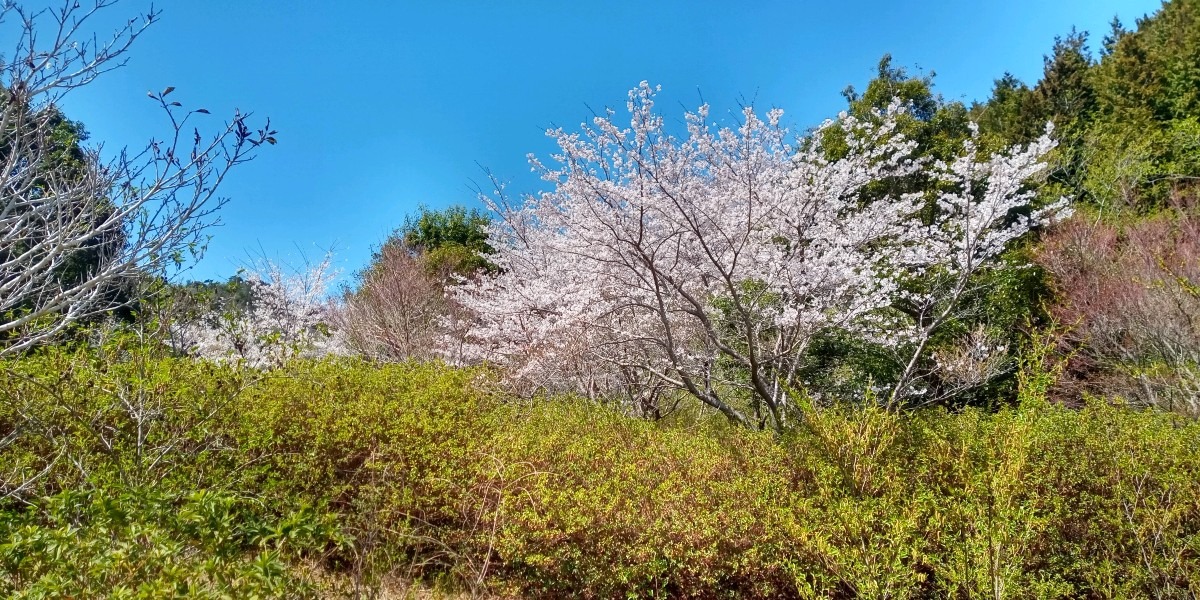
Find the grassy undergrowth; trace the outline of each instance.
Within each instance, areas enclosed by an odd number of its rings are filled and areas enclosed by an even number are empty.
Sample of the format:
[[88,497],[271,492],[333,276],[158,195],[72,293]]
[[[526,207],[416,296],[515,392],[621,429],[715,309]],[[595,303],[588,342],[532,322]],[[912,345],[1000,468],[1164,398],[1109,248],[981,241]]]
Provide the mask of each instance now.
[[385,588],[401,596],[407,583],[455,594],[530,597],[815,597],[822,598],[1195,597],[1200,591],[1200,425],[1174,416],[1095,402],[1081,411],[1049,405],[1029,382],[1022,406],[993,412],[928,410],[899,414],[861,406],[808,411],[803,423],[784,436],[733,429],[716,420],[640,421],[574,398],[521,403],[491,392],[487,372],[430,365],[377,366],[353,362],[296,363],[269,373],[156,356],[136,348],[111,348],[102,352],[51,351],[3,364],[0,377],[0,462],[4,501],[0,508],[0,593],[7,597],[269,597],[370,596]]

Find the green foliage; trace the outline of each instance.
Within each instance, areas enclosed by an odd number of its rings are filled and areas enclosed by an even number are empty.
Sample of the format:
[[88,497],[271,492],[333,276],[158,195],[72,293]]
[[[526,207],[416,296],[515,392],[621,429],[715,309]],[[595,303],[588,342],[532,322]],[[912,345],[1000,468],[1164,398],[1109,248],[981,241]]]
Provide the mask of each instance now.
[[500,578],[528,598],[585,594],[596,597],[1027,597],[1180,597],[1200,590],[1197,483],[1188,480],[1200,466],[1194,423],[1097,404],[1080,413],[1043,404],[991,414],[975,410],[952,414],[939,409],[903,416],[870,406],[807,411],[804,425],[780,439],[745,430],[660,426],[569,403],[539,405],[504,433],[495,479],[500,527],[496,545]]
[[1115,19],[1109,34],[1104,38],[1099,60],[1094,59],[1087,46],[1087,34],[1074,32],[1057,40],[1045,61],[1044,73],[1032,90],[1009,75],[997,81],[990,100],[971,109],[991,147],[1027,142],[1039,133],[1047,120],[1054,122],[1060,146],[1046,196],[1068,195],[1110,211],[1142,213],[1155,210],[1174,200],[1194,198],[1200,167],[1198,161],[1196,121],[1200,114],[1200,5],[1196,0],[1171,0],[1152,16],[1138,21],[1136,30],[1128,31]]
[[455,370],[434,364],[393,364],[375,368],[363,364],[295,363],[256,386],[239,403],[238,449],[254,466],[248,470],[255,492],[280,513],[299,501],[325,505],[341,514],[343,527],[357,540],[352,553],[336,557],[360,570],[357,575],[371,579],[400,569],[406,577],[435,580],[453,574],[472,533],[463,526],[473,510],[474,471],[486,460],[484,446],[493,426],[485,373],[472,370]]
[[[444,276],[448,274],[470,275],[480,270],[490,272],[496,268],[486,257],[495,251],[488,245],[487,227],[490,222],[489,217],[478,209],[470,209],[460,206],[453,206],[440,210],[433,210],[422,206],[415,217],[409,216],[388,241],[387,244],[399,244],[421,255],[428,271],[432,274]],[[373,262],[379,262],[378,252]]]
[[[422,580],[442,588],[537,597],[1027,597],[1185,597],[1200,591],[1200,424],[1096,401],[1079,411],[1051,405],[1043,397],[1057,373],[1044,338],[1028,355],[1016,380],[1023,405],[997,410],[886,412],[871,402],[818,408],[802,397],[804,420],[782,435],[742,430],[704,413],[649,423],[575,398],[547,399],[532,405],[489,393],[488,373],[429,364],[373,365],[355,362],[296,362],[268,373],[166,357],[118,343],[103,355],[54,351],[3,363],[4,387],[31,418],[17,441],[0,450],[0,473],[34,478],[21,502],[0,503],[0,584],[8,595],[35,597],[114,590],[131,597],[275,597],[343,593],[353,586],[373,590],[393,579]],[[153,408],[141,431],[126,403]],[[138,448],[137,440],[166,451],[157,461]]]
[[0,447],[0,540],[0,590],[15,597],[200,597],[306,597],[314,595],[296,561],[302,556],[317,556],[344,543],[339,524],[326,513],[302,502],[277,512],[251,499],[257,493],[245,483],[245,455],[234,445],[239,396],[262,377],[259,372],[170,357],[160,348],[120,336],[96,351],[51,347],[21,359],[0,364],[0,424],[7,435]]
[[233,457],[228,450],[227,417],[236,398],[259,374],[222,365],[166,357],[163,348],[142,346],[134,339],[120,338],[96,352],[58,347],[47,348],[33,356],[3,366],[3,388],[0,392],[0,421],[10,425],[20,441],[0,451],[10,469],[30,476],[48,469],[47,476],[39,478],[28,492],[34,496],[54,494],[69,489],[101,487],[111,484],[126,487],[211,485],[229,476]]
[[1042,111],[1036,94],[1023,83],[1010,73],[1006,73],[994,82],[991,98],[984,104],[976,104],[972,106],[971,117],[978,123],[983,141],[983,148],[994,151],[1012,143],[1030,143],[1044,132],[1045,120],[1040,118]]
[[317,597],[315,585],[299,570],[290,567],[287,557],[306,551],[318,551],[337,538],[337,527],[330,519],[305,510],[278,521],[266,520],[249,500],[228,494],[208,491],[174,495],[156,490],[131,488],[88,492],[66,492],[47,498],[28,510],[0,513],[0,590],[6,597],[17,598],[295,598]]
[[876,77],[871,80],[861,95],[851,85],[842,92],[848,103],[848,113],[860,118],[871,118],[872,111],[883,110],[895,99],[907,106],[908,112],[899,122],[898,129],[902,134],[918,143],[918,154],[931,156],[941,159],[949,159],[969,134],[966,108],[959,102],[946,102],[941,95],[934,93],[934,73],[919,77],[910,76],[905,68],[893,66],[891,55],[884,54],[879,63]]

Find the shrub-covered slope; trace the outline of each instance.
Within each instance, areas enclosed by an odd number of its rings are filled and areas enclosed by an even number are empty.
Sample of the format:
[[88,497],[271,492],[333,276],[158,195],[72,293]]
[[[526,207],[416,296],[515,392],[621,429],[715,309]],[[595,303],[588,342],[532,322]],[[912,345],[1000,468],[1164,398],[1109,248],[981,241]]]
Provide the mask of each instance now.
[[348,594],[388,583],[420,581],[447,589],[541,597],[969,597],[1183,597],[1200,592],[1200,425],[1171,415],[1096,404],[1079,411],[1057,407],[1038,399],[1039,373],[1023,372],[1024,406],[997,412],[928,410],[902,415],[867,406],[812,410],[803,425],[783,436],[739,429],[706,417],[649,423],[566,397],[530,404],[487,394],[487,373],[428,365],[373,366],[359,363],[299,363],[268,373],[146,355],[128,348],[119,357],[53,353],[4,364],[2,420],[36,416],[0,454],[7,494],[0,518],[0,590],[27,597],[127,592],[130,597],[250,595]]

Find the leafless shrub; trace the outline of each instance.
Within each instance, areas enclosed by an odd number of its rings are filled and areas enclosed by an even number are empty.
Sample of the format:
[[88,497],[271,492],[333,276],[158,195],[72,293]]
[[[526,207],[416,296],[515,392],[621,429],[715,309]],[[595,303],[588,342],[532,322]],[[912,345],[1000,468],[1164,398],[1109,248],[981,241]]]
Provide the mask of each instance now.
[[1137,403],[1200,416],[1200,217],[1194,208],[1181,208],[1123,226],[1081,218],[1072,220],[1049,237],[1038,259],[1055,277],[1060,298],[1053,310],[1057,320],[1074,327],[1069,342],[1076,352],[1059,393],[1073,398],[1084,392],[1122,396]]
[[445,280],[430,272],[417,253],[401,244],[388,243],[381,248],[378,258],[362,276],[358,288],[344,291],[341,304],[334,316],[335,327],[342,332],[349,347],[358,353],[375,360],[389,361],[410,360],[428,360],[439,356],[439,346],[452,329],[459,312],[457,305],[444,292]]

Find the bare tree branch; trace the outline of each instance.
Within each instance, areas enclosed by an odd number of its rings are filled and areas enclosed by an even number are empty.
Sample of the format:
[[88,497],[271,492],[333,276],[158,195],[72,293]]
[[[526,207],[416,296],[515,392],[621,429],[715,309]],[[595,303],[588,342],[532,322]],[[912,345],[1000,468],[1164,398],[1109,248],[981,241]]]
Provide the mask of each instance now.
[[[166,135],[135,151],[124,149],[105,157],[99,148],[82,149],[81,165],[69,168],[60,160],[61,144],[55,138],[63,118],[58,107],[67,93],[122,65],[132,44],[159,17],[156,11],[130,20],[105,40],[89,38],[83,29],[94,14],[113,5],[114,0],[96,0],[85,7],[71,0],[58,9],[30,13],[11,3],[0,8],[0,18],[20,21],[21,35],[7,62],[0,64],[0,276],[0,355],[18,352],[52,340],[73,323],[109,311],[130,300],[116,297],[112,289],[163,274],[202,253],[207,229],[226,200],[216,193],[232,168],[251,159],[256,147],[276,140],[268,122],[256,130],[249,125],[250,114],[239,112],[208,135],[200,133],[199,123],[210,118],[205,108],[189,109],[170,97],[173,87],[150,95],[170,122]],[[84,250],[96,255],[81,276],[63,277],[64,267]]]

